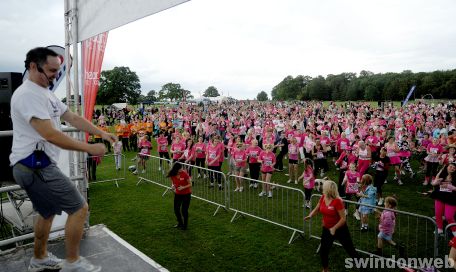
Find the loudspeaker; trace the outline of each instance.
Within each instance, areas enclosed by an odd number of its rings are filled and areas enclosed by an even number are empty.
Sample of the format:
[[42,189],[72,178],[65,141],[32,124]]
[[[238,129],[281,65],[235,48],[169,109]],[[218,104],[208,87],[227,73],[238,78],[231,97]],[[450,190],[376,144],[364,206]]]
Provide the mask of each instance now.
[[[22,83],[22,73],[1,72],[0,75],[0,131],[5,131],[12,130],[12,123],[10,115],[10,106],[11,98],[13,93]],[[11,152],[12,142],[12,136],[8,136],[4,137],[0,137],[0,181],[12,181],[13,179],[9,160],[9,156]]]

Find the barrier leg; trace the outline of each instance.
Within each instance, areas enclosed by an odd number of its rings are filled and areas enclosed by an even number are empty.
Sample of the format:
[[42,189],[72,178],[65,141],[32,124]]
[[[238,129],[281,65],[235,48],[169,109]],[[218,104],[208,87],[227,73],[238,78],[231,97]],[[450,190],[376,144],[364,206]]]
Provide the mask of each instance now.
[[142,182],[143,178],[141,177],[140,176],[136,185],[137,186]]
[[[232,218],[230,222],[232,222],[230,223],[235,222],[233,221],[240,217],[244,217],[244,215],[240,213],[237,211],[236,211]],[[239,217],[238,215],[239,213]]]
[[220,209],[221,208],[225,209],[226,212],[226,208],[220,205],[218,205],[216,210],[215,211],[213,215],[214,216],[217,214]]
[[170,188],[166,188],[166,189],[162,195],[163,198],[169,190],[170,192]]
[[288,244],[291,244],[296,240],[301,237],[303,237],[303,234],[299,232],[296,230],[294,230],[292,236],[291,236],[289,241]]

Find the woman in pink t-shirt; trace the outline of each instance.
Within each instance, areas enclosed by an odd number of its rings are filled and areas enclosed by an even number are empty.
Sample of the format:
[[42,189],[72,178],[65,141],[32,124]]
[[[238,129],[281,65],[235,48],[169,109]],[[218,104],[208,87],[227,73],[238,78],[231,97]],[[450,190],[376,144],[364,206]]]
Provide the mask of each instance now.
[[[195,149],[194,143],[192,138],[188,138],[186,141],[186,149],[184,150],[183,157],[185,163],[191,165],[195,165],[196,158]],[[192,176],[193,168],[193,166],[187,166],[186,169],[190,177]]]
[[288,160],[289,170],[289,179],[286,183],[290,183],[294,180],[295,184],[298,184],[298,168],[299,152],[299,148],[296,137],[292,137],[291,140],[290,144],[288,146],[288,156],[289,162]]
[[[250,178],[254,180],[258,180],[260,175],[260,168],[261,164],[258,161],[259,156],[262,151],[262,149],[258,146],[258,142],[256,139],[252,140],[251,146],[248,147],[246,151],[248,158],[249,167],[250,173]],[[258,187],[258,183],[254,181],[251,181],[250,186],[251,187],[257,188]]]
[[443,149],[439,142],[439,138],[433,138],[431,143],[428,144],[426,149],[427,153],[427,157],[425,159],[427,165],[425,177],[425,181],[424,181],[423,185],[426,185],[434,179],[436,175],[440,157],[443,152]]
[[390,161],[390,165],[395,167],[395,175],[394,180],[397,180],[398,184],[400,185],[404,184],[401,181],[401,171],[400,173],[401,160],[399,154],[400,149],[399,148],[393,136],[388,137],[388,141],[385,145],[385,147],[387,151],[387,156],[389,157]]
[[[170,159],[168,151],[168,140],[166,136],[165,138],[165,134],[164,132],[160,132],[159,137],[156,139],[157,143],[157,147],[159,155],[160,158],[164,158],[168,160]],[[163,159],[160,159],[159,165],[159,169],[157,170],[162,171]]]
[[186,147],[184,141],[183,143],[180,135],[175,135],[173,142],[171,145],[171,150],[173,162],[181,160],[183,160],[183,154]]
[[205,168],[206,148],[207,149],[206,145],[203,141],[203,136],[199,136],[198,138],[198,142],[195,144],[196,164],[197,168],[198,166],[198,174],[197,178],[200,178],[203,173],[205,178],[206,177],[206,173],[201,169],[204,168]]
[[210,185],[211,188],[212,186],[213,188],[215,179],[216,179],[218,184],[219,190],[223,190],[222,189],[221,175],[218,173],[216,173],[221,171],[220,164],[220,157],[223,157],[223,152],[219,145],[220,141],[220,139],[216,136],[212,137],[212,141],[208,144],[206,152],[206,165],[207,163],[209,169],[214,171],[209,171]]
[[272,186],[270,182],[271,182],[272,173],[274,172],[274,167],[276,160],[275,154],[272,151],[273,145],[271,144],[266,144],[264,147],[266,148],[260,153],[258,161],[262,164],[260,169],[262,174],[263,187],[263,191],[258,195],[261,196],[265,196],[267,192],[268,198],[272,198]]

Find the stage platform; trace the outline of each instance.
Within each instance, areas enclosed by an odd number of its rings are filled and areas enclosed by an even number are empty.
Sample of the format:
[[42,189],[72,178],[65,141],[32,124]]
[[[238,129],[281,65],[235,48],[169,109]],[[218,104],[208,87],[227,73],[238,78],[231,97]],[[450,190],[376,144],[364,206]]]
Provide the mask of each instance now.
[[[135,272],[152,272],[159,271],[163,272],[168,270],[157,263],[119,237],[103,225],[97,225],[91,227],[86,233],[81,243],[81,255],[85,257],[95,264],[102,266],[102,271],[117,272],[124,272],[128,271]],[[28,245],[16,249],[11,252],[0,255],[0,272],[21,272],[26,271],[31,257],[33,253],[33,245]],[[64,258],[64,242],[62,238],[58,240],[50,241],[48,249],[58,257]]]

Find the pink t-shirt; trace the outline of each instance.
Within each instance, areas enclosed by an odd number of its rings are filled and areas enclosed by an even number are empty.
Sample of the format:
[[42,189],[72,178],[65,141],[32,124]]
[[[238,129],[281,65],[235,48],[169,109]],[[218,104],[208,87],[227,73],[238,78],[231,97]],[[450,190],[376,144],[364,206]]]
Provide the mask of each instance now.
[[175,160],[177,160],[181,158],[185,149],[185,144],[184,144],[181,142],[177,143],[173,143],[171,146],[171,151],[179,151],[174,153],[173,154],[172,158]]
[[206,154],[206,144],[204,143],[197,143],[193,146],[195,147],[196,158],[205,158]]
[[251,146],[246,149],[246,152],[249,158],[249,163],[258,163],[258,159],[259,155],[262,151],[263,150],[259,147],[257,146],[253,147]]
[[157,138],[157,140],[158,152],[163,153],[169,152],[168,151],[167,145],[168,147],[168,141],[166,137],[161,137]]
[[235,166],[238,167],[245,167],[246,165],[247,155],[245,150],[243,150],[236,148],[233,153],[233,157],[235,162]]
[[347,180],[346,189],[346,193],[352,194],[357,193],[358,193],[359,189],[358,179],[360,178],[360,174],[357,172],[347,171],[346,174]]
[[304,188],[309,189],[313,189],[315,185],[315,177],[313,173],[313,169],[311,167],[307,167],[304,173],[304,180],[306,180],[310,179],[310,181],[309,182],[304,184]]
[[207,147],[207,152],[206,150],[207,156],[208,166],[219,166],[220,164],[220,160],[216,160],[214,163],[214,159],[218,157],[217,156],[221,155],[221,150],[219,146],[214,146],[211,144],[210,143]]
[[143,155],[150,155],[150,150],[152,147],[151,143],[148,141],[142,140],[144,141],[140,141],[139,146],[140,150],[140,154]]
[[292,160],[298,160],[299,148],[298,146],[293,144],[289,144],[288,147],[289,159]]
[[262,151],[259,156],[259,160],[263,161],[262,162],[261,169],[262,172],[273,172],[274,170],[274,165],[276,161],[276,157],[274,153],[272,152]]

